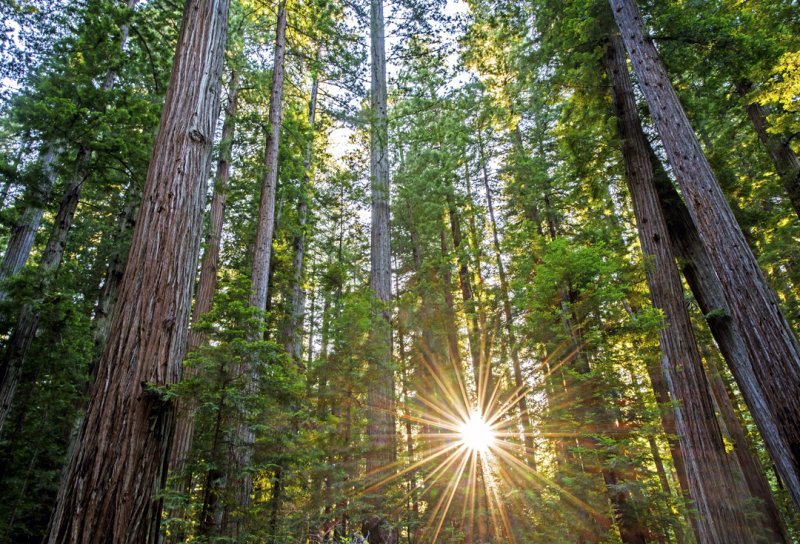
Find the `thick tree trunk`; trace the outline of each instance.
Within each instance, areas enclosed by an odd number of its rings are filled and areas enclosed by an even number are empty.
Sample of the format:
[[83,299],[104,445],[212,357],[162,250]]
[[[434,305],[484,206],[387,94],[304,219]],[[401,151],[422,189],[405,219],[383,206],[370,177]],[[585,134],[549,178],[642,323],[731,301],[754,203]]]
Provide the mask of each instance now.
[[298,231],[294,234],[292,245],[294,253],[290,305],[287,316],[283,321],[281,333],[281,341],[290,357],[301,367],[302,347],[302,330],[305,308],[305,292],[302,285],[305,252],[310,180],[309,176],[313,147],[313,141],[316,111],[318,84],[316,71],[313,76],[311,94],[309,105],[309,141],[306,148],[303,163],[304,170],[297,207],[298,215]]
[[[389,304],[391,300],[390,199],[385,39],[384,30],[383,0],[370,0],[371,69],[371,95],[370,159],[371,191],[370,286],[380,307],[378,315],[374,316],[368,365],[367,416],[366,432],[369,448],[366,458],[366,472],[380,478],[384,468],[395,460],[394,379],[392,367],[392,336]],[[364,528],[370,531],[369,544],[392,544],[398,541],[398,532],[388,528],[378,504],[373,504],[371,513],[363,522]]]
[[[731,318],[739,330],[751,360],[760,362],[754,368],[754,376],[764,395],[767,410],[772,416],[783,447],[790,455],[774,457],[777,469],[787,487],[796,507],[800,508],[800,415],[800,347],[743,236],[697,140],[653,44],[645,38],[640,15],[634,0],[611,0],[611,5],[632,63],[675,175],[686,199],[686,203],[729,303]],[[740,383],[742,390],[749,386]]]
[[705,543],[748,543],[754,541],[745,513],[745,501],[749,496],[749,490],[743,485],[740,466],[727,455],[694,335],[672,249],[669,243],[669,236],[656,191],[652,167],[643,135],[621,40],[618,35],[611,35],[607,46],[605,59],[622,146],[622,152],[642,249],[646,258],[653,260],[653,266],[647,268],[646,275],[653,305],[663,311],[667,326],[659,331],[664,373],[671,396],[679,405],[676,409],[676,424],[687,466],[689,491],[699,514],[697,523],[700,540]]
[[26,263],[29,256],[44,213],[47,202],[57,178],[54,163],[59,151],[55,144],[48,144],[40,151],[39,163],[43,176],[41,184],[31,195],[31,202],[27,204],[19,220],[12,229],[10,238],[0,264],[0,301],[4,300],[7,294],[2,282],[20,272]]
[[164,482],[172,437],[174,415],[170,404],[155,387],[166,387],[178,381],[185,351],[193,282],[200,245],[203,205],[215,123],[218,115],[220,80],[227,28],[229,0],[189,0],[185,7],[179,39],[152,159],[148,170],[142,206],[99,369],[97,381],[104,386],[94,388],[58,498],[49,533],[48,542],[104,543],[149,543],[157,541],[161,505],[156,496]]
[[[238,101],[240,73],[235,70],[231,74],[225,118],[223,122],[217,167],[214,180],[214,189],[210,209],[210,227],[206,237],[204,251],[191,320],[192,325],[196,324],[200,318],[211,310],[214,295],[216,290],[218,266],[225,212],[226,193],[230,174],[230,166]],[[177,417],[176,427],[170,461],[170,469],[173,474],[179,474],[182,470],[190,452],[194,433],[194,419],[191,413],[193,406],[183,406]],[[206,339],[204,334],[196,330],[190,330],[188,339],[187,354],[206,343]],[[194,369],[186,369],[187,377],[195,372]]]
[[[740,388],[771,455],[776,455],[770,448],[770,438],[777,447],[778,455],[787,455],[778,439],[777,428],[766,407],[766,401],[753,375],[753,366],[738,330],[730,318],[730,313],[717,276],[713,269],[688,210],[652,151],[650,150],[651,161],[654,165],[656,185],[675,253],[684,264],[682,271],[702,312],[706,315],[706,321],[719,348],[738,383],[743,384]],[[767,487],[767,493],[749,481],[755,476],[752,464],[739,460],[753,493],[764,502],[768,522],[773,528],[775,542],[781,542],[779,537],[784,531],[780,516],[774,508],[774,498]],[[759,472],[763,479],[763,469],[759,468]],[[714,389],[715,397],[720,393]],[[718,385],[712,381],[712,387]]]
[[[794,211],[800,218],[800,162],[789,141],[785,141],[778,135],[768,133],[769,123],[766,112],[763,106],[757,102],[746,102],[746,110],[749,117],[759,138],[766,148],[769,155],[773,162]],[[752,82],[745,80],[735,82],[736,91],[743,99],[747,100],[747,95],[752,91]]]

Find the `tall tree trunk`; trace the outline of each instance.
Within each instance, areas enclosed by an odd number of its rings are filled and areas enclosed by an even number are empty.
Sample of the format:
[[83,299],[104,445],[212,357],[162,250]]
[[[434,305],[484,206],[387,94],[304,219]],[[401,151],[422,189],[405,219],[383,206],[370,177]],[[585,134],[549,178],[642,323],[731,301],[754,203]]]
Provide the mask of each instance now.
[[262,179],[258,221],[252,268],[252,287],[253,293],[250,298],[250,305],[260,310],[264,310],[266,306],[272,242],[275,220],[275,202],[278,167],[278,153],[279,147],[284,74],[287,23],[285,2],[281,2],[278,11],[273,70],[268,122],[269,126],[265,147],[264,172]]
[[[774,165],[794,211],[800,218],[800,161],[792,148],[789,139],[785,140],[778,135],[768,133],[769,123],[766,112],[763,106],[757,102],[747,101],[746,106],[747,114],[753,125],[758,137],[764,145]],[[745,100],[752,89],[752,82],[745,80],[740,80],[735,83],[736,92]]]
[[305,309],[305,292],[302,286],[302,280],[304,264],[310,183],[310,170],[313,147],[318,85],[316,72],[314,72],[312,81],[311,96],[309,104],[309,139],[305,152],[303,163],[304,169],[297,208],[298,214],[298,228],[293,237],[292,247],[294,252],[290,304],[288,315],[282,323],[281,340],[288,354],[298,365],[302,367],[302,328]]
[[[262,179],[258,219],[251,278],[252,293],[249,298],[249,305],[263,312],[267,302],[267,293],[270,271],[271,249],[275,218],[275,198],[276,190],[283,90],[287,19],[285,2],[281,2],[278,9],[273,70],[268,122],[269,126],[265,147],[264,172]],[[241,444],[236,454],[235,465],[241,469],[249,465],[255,440],[255,433],[247,422],[241,422],[238,432],[238,439]],[[251,501],[252,478],[248,472],[242,476],[237,486],[238,502],[240,507],[248,507]],[[256,392],[257,379],[250,361],[244,360],[242,371],[247,380],[247,392],[253,396]],[[253,340],[261,339],[257,333]]]
[[219,108],[219,90],[228,19],[229,0],[189,0],[185,7],[179,39],[158,133],[146,180],[143,203],[101,361],[97,379],[104,387],[94,387],[74,451],[60,490],[49,532],[48,542],[117,543],[149,543],[157,541],[161,501],[155,496],[164,484],[174,421],[172,407],[155,388],[177,383],[185,353],[193,281],[200,247],[203,207],[214,130]]
[[689,480],[689,492],[694,501],[699,514],[697,522],[700,540],[705,543],[746,543],[754,540],[745,516],[743,500],[749,497],[749,490],[742,484],[740,467],[727,456],[690,320],[666,225],[657,195],[652,167],[642,132],[621,38],[611,34],[606,50],[605,59],[621,143],[625,169],[643,252],[647,259],[653,259],[653,266],[647,268],[646,275],[653,306],[663,310],[667,326],[658,332],[662,351],[662,364],[671,396],[679,405],[676,409],[677,431],[683,447]]
[[[371,191],[370,287],[381,307],[375,317],[370,339],[371,349],[368,362],[367,419],[366,432],[369,449],[366,460],[366,472],[380,478],[383,468],[395,461],[394,380],[392,366],[392,335],[389,305],[391,298],[390,201],[385,36],[384,29],[383,0],[370,0],[371,69],[371,94],[370,161]],[[378,503],[372,503],[372,511],[364,521],[364,528],[370,531],[369,544],[388,544],[397,542],[398,534],[387,527]]]
[[43,176],[40,186],[30,194],[31,202],[25,204],[25,208],[20,218],[12,229],[10,238],[0,264],[0,301],[5,300],[7,293],[2,282],[20,272],[28,259],[45,210],[46,205],[57,177],[54,165],[55,160],[60,151],[56,144],[47,144],[40,152],[39,163]]
[[686,199],[687,206],[722,286],[733,321],[740,331],[751,360],[760,362],[754,368],[756,381],[763,391],[767,409],[775,422],[780,439],[788,455],[773,457],[777,468],[796,506],[800,508],[800,422],[800,344],[784,317],[774,295],[770,290],[756,260],[751,252],[697,140],[654,46],[644,35],[640,14],[634,0],[611,0],[611,5],[635,71],[674,173]]
[[[88,168],[91,157],[91,151],[86,145],[80,144],[76,155],[73,172],[64,194],[38,268],[40,284],[36,300],[23,306],[17,325],[9,341],[9,346],[0,369],[0,432],[3,427],[17,388],[27,356],[37,332],[40,319],[40,306],[57,269],[61,263],[67,239],[79,202],[83,185],[88,175]],[[22,244],[14,244],[16,258],[10,268],[17,267],[16,273],[25,263],[30,252],[41,217],[42,208],[29,208],[24,214],[30,216],[22,221],[24,235],[20,239]],[[108,69],[102,88],[103,92],[111,90],[116,80],[115,71]],[[46,186],[52,187],[55,175],[50,171],[52,164],[43,164]],[[127,41],[129,25],[125,23],[121,28],[122,36],[120,47],[124,50]],[[48,146],[44,163],[52,159],[52,146]],[[128,8],[133,9],[139,0],[129,0]],[[0,289],[0,301],[5,293]]]
[[[233,70],[231,74],[225,117],[223,124],[212,199],[210,209],[210,227],[206,237],[204,251],[190,324],[195,325],[203,315],[211,310],[214,295],[216,290],[218,267],[224,221],[227,186],[230,178],[230,166],[238,102],[240,72]],[[193,406],[183,406],[177,417],[176,427],[170,461],[170,470],[174,475],[182,472],[191,449],[194,432],[194,419],[191,413]],[[187,353],[192,351],[205,344],[206,338],[202,331],[190,330],[188,340]],[[192,369],[186,369],[187,376],[193,375],[196,371]]]
[[90,154],[86,147],[81,146],[76,160],[75,171],[67,187],[38,268],[39,282],[37,299],[24,305],[18,319],[17,325],[9,340],[3,363],[0,367],[0,430],[1,432],[11,407],[27,356],[37,332],[40,318],[40,306],[57,269],[61,262],[67,238],[79,201],[80,194]]
[[750,442],[736,413],[714,357],[707,352],[706,359],[709,369],[709,379],[711,388],[721,419],[733,445],[735,454],[742,469],[743,476],[752,496],[758,499],[758,503],[750,507],[762,512],[763,535],[769,543],[784,544],[790,544],[791,540],[766,477],[761,463],[750,448]]

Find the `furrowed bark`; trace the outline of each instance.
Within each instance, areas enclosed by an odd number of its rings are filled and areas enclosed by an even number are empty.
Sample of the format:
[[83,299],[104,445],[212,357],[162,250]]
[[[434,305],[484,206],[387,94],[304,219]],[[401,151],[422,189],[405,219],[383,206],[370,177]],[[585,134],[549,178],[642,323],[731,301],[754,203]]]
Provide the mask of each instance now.
[[730,305],[731,318],[740,331],[745,347],[752,360],[760,362],[754,368],[754,376],[764,395],[767,410],[775,422],[780,441],[789,456],[775,458],[776,467],[796,506],[800,508],[800,415],[800,344],[784,317],[774,295],[770,290],[703,153],[653,44],[645,38],[640,14],[634,0],[610,0],[611,5],[635,71],[674,173],[684,195],[687,206],[722,286],[722,290]]
[[[217,276],[223,226],[224,222],[227,185],[230,177],[231,154],[235,128],[235,118],[237,114],[240,73],[235,70],[231,74],[227,105],[222,129],[219,153],[214,181],[214,189],[210,210],[210,227],[205,240],[205,246],[192,314],[191,323],[196,324],[202,315],[208,313],[211,309],[217,283]],[[173,474],[178,474],[182,471],[191,448],[194,431],[194,419],[191,413],[193,406],[183,406],[178,414],[170,463],[170,469]],[[206,343],[206,337],[201,331],[191,330],[188,337],[187,354]],[[195,373],[195,369],[185,369],[187,378]]]
[[[370,0],[371,75],[371,93],[370,162],[371,184],[370,286],[381,308],[373,318],[373,327],[370,340],[371,348],[368,363],[367,417],[366,434],[370,448],[366,456],[366,472],[380,478],[381,469],[395,461],[394,382],[392,366],[392,334],[389,304],[391,300],[390,195],[385,38],[384,27],[383,0]],[[372,504],[370,514],[363,521],[363,530],[369,531],[369,544],[394,544],[399,538],[398,531],[388,528],[378,504]]]
[[656,191],[653,172],[634,97],[621,38],[614,34],[609,37],[604,60],[609,78],[627,178],[643,253],[654,263],[645,270],[653,306],[663,311],[667,326],[659,331],[664,374],[672,398],[680,404],[676,409],[676,425],[687,469],[689,492],[698,511],[697,528],[701,543],[748,543],[754,541],[742,501],[751,496],[743,484],[740,466],[727,455],[695,339],[666,225]]
[[[777,426],[766,406],[766,399],[754,376],[754,367],[738,330],[730,317],[728,306],[718,279],[687,208],[654,154],[650,149],[651,162],[655,165],[655,179],[661,205],[668,227],[674,251],[683,264],[682,272],[701,310],[705,315],[708,326],[729,368],[734,376],[772,458],[783,457],[787,459],[790,454],[780,441]],[[774,499],[770,491],[771,502],[763,492],[754,489],[754,493],[761,498],[768,510]],[[781,528],[780,517],[768,511],[768,520],[778,520],[776,527]],[[742,464],[746,478],[751,479],[751,471]],[[782,533],[783,529],[778,529],[777,534]]]
[[152,158],[148,170],[140,216],[134,231],[129,256],[98,371],[97,386],[93,391],[61,489],[49,531],[48,542],[104,543],[156,543],[161,505],[156,495],[164,483],[174,421],[173,409],[154,387],[166,387],[178,381],[186,344],[192,288],[199,251],[206,180],[209,170],[213,133],[219,107],[219,89],[228,18],[229,0],[189,0],[185,7],[179,39]]

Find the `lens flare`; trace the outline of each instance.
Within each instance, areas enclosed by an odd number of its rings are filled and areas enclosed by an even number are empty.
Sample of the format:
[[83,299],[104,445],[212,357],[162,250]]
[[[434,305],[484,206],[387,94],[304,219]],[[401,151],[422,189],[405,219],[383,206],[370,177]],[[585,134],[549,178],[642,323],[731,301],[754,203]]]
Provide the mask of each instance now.
[[459,436],[462,444],[472,451],[485,454],[495,442],[496,438],[495,432],[491,425],[477,412],[473,412],[468,420],[466,420],[459,430]]

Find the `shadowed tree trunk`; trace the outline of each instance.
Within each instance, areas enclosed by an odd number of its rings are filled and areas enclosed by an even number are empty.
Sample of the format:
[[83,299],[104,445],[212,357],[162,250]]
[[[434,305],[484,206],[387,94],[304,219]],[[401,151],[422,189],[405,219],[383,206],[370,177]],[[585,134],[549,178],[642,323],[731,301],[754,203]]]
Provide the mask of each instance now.
[[148,171],[140,216],[136,226],[117,304],[115,305],[97,379],[103,386],[94,388],[57,501],[47,542],[103,543],[108,542],[135,544],[157,542],[161,504],[156,495],[164,483],[175,414],[156,387],[166,387],[178,381],[186,344],[192,289],[200,245],[203,205],[215,123],[218,115],[220,80],[227,28],[229,0],[189,0],[185,7],[179,39],[154,149]]
[[[44,214],[44,210],[57,177],[54,167],[55,159],[61,151],[61,146],[54,142],[44,143],[40,153],[39,162],[43,177],[42,183],[32,196],[32,202],[27,205],[20,219],[14,226],[0,266],[0,284],[7,278],[19,273],[28,260],[39,227]],[[88,151],[84,146],[80,146],[76,160],[75,179],[86,177],[86,172],[80,172],[88,166]],[[101,89],[107,91],[113,88],[117,78],[116,71],[109,69],[106,74]],[[129,34],[129,21],[120,25],[120,49],[125,50]],[[134,10],[139,0],[127,0],[127,10]],[[0,301],[6,298],[5,289],[0,285]],[[67,190],[67,195],[75,189],[71,185]],[[65,195],[65,202],[61,204],[64,208],[67,197]],[[81,191],[78,186],[78,198]]]
[[[738,328],[751,360],[756,361],[753,376],[764,394],[766,409],[775,423],[777,436],[765,436],[765,441],[772,454],[776,467],[796,506],[800,508],[800,419],[800,347],[742,234],[698,142],[652,42],[645,38],[640,14],[634,0],[611,0],[611,5],[637,77],[692,218],[718,277],[729,306],[730,317]],[[742,390],[751,386],[740,384]]]
[[[384,32],[383,0],[370,0],[371,70],[371,93],[370,162],[371,184],[370,286],[380,307],[377,314],[373,318],[368,365],[367,416],[366,433],[369,449],[366,458],[366,471],[379,479],[384,468],[395,460],[394,383],[392,364],[392,334],[389,304],[391,299],[390,224],[390,196],[385,39]],[[399,538],[398,532],[388,527],[380,505],[372,504],[368,515],[363,521],[363,530],[370,533],[369,544],[395,544]]]
[[754,541],[746,516],[744,501],[750,496],[749,491],[742,483],[741,469],[736,462],[727,456],[699,352],[696,343],[667,229],[656,190],[652,166],[637,111],[621,38],[614,33],[609,38],[604,60],[609,78],[627,178],[643,253],[654,264],[645,270],[653,306],[663,311],[667,326],[659,331],[663,369],[671,397],[680,404],[676,408],[676,425],[687,469],[689,492],[699,513],[697,524],[701,542],[749,543]]
[[10,338],[3,362],[0,366],[0,430],[1,432],[11,407],[16,390],[19,383],[27,356],[37,332],[40,319],[40,306],[43,302],[43,294],[47,292],[50,285],[61,262],[67,238],[79,201],[80,194],[89,158],[89,150],[82,146],[79,151],[75,166],[75,171],[66,189],[62,202],[46,245],[37,271],[39,282],[37,300],[24,305],[20,313],[15,329]]
[[[37,332],[41,314],[39,308],[62,260],[68,237],[80,199],[83,185],[88,176],[88,169],[92,152],[86,145],[80,144],[74,163],[73,172],[65,191],[37,271],[40,283],[36,300],[23,306],[9,344],[3,363],[0,367],[0,432],[3,427],[17,388],[27,356]],[[16,274],[27,261],[44,209],[34,207],[26,210],[21,223],[21,237],[13,242],[12,260],[7,271]],[[49,193],[55,179],[52,169],[53,147],[48,145],[42,167],[45,174],[45,191]],[[116,73],[109,68],[101,88],[104,92],[111,90],[116,82]],[[120,48],[124,50],[128,39],[129,23],[120,26],[121,36]],[[128,0],[128,9],[134,9],[139,0]],[[5,293],[0,288],[0,301]],[[4,270],[4,265],[0,265],[0,276]]]

